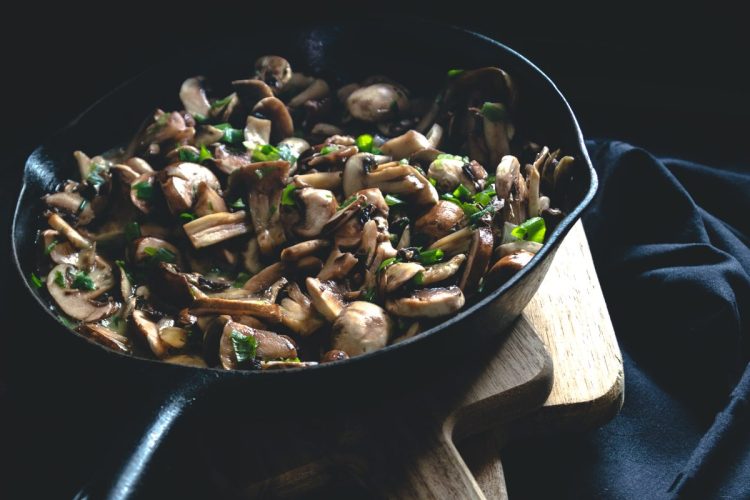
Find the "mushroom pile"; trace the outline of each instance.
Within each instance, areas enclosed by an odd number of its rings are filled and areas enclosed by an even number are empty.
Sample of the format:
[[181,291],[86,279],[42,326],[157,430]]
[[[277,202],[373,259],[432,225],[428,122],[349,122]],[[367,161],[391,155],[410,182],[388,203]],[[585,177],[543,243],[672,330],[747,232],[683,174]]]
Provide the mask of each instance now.
[[63,324],[107,347],[122,353],[193,366],[251,370],[304,367],[358,356],[411,337],[457,313],[464,305],[501,285],[531,261],[563,214],[552,202],[563,197],[574,159],[517,137],[513,123],[515,93],[511,77],[498,67],[449,71],[442,89],[434,99],[419,97],[389,77],[374,76],[335,88],[323,79],[293,71],[288,61],[278,55],[260,57],[246,77],[232,82],[229,95],[212,95],[206,77],[188,77],[178,91],[184,109],[153,112],[127,145],[94,157],[75,151],[80,181],[70,180],[43,198],[45,227],[40,231],[40,265],[30,277],[35,286],[46,289]]

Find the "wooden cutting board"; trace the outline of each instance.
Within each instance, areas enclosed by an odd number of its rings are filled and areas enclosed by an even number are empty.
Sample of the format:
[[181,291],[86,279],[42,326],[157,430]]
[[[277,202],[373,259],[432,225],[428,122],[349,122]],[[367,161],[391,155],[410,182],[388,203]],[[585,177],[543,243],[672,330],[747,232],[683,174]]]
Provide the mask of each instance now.
[[[564,240],[541,287],[511,332],[488,350],[487,356],[473,369],[453,372],[420,394],[409,395],[409,400],[388,402],[381,407],[364,409],[322,422],[296,423],[295,433],[316,437],[284,447],[276,438],[273,446],[256,450],[264,465],[263,475],[246,473],[259,467],[249,456],[247,466],[237,464],[238,475],[226,475],[226,470],[214,471],[225,495],[236,497],[284,497],[331,495],[343,476],[374,498],[504,498],[507,494],[498,449],[512,437],[517,440],[525,435],[586,429],[605,423],[619,411],[624,393],[622,360],[592,261],[583,228],[579,221]],[[265,422],[266,433],[276,436],[282,435],[285,423]]]

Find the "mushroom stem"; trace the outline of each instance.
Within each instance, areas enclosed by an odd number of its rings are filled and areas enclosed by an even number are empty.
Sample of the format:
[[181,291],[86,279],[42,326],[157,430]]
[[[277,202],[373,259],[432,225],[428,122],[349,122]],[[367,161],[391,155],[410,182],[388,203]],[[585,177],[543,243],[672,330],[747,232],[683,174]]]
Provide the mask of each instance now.
[[222,212],[206,215],[183,225],[185,231],[194,248],[198,249],[213,245],[246,233],[250,230],[245,222],[245,211],[239,211],[234,213]]
[[52,213],[48,218],[48,224],[54,229],[58,231],[76,247],[80,249],[87,249],[91,247],[92,243],[86,238],[85,238],[68,224],[64,219],[57,214]]

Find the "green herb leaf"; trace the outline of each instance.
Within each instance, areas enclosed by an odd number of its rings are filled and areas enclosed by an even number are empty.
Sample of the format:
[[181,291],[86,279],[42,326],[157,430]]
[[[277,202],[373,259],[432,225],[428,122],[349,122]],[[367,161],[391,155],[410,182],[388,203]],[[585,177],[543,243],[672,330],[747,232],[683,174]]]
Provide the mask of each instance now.
[[230,145],[237,145],[242,143],[244,139],[244,133],[242,130],[230,128],[224,129],[224,134],[221,140],[223,142]]
[[195,153],[192,149],[187,148],[183,148],[179,150],[178,154],[180,162],[199,163],[199,155]]
[[29,278],[32,284],[35,288],[40,288],[44,285],[43,284],[42,280],[33,272],[31,272]]
[[459,184],[457,188],[452,192],[453,196],[463,201],[469,201],[472,199],[472,195],[471,191],[462,184]]
[[277,361],[279,361],[289,363],[301,363],[301,361],[299,357],[294,357],[296,358],[278,358]]
[[346,199],[338,208],[338,210],[341,210],[347,207],[353,203],[357,200],[357,195],[355,194]]
[[243,199],[239,198],[229,205],[232,208],[238,209],[242,209],[246,208],[246,206],[242,200]]
[[136,184],[132,187],[136,190],[136,198],[143,200],[151,200],[153,196],[153,185],[146,181],[142,181]]
[[447,74],[449,78],[453,78],[463,73],[466,70],[460,69],[450,69]]
[[420,252],[419,258],[421,263],[425,265],[429,265],[437,263],[443,260],[444,256],[444,251],[438,248],[437,249],[425,250]]
[[126,276],[129,281],[130,281],[131,285],[134,284],[135,279],[134,281],[133,277],[130,272],[126,269],[124,260],[115,260],[116,265],[117,265]]
[[396,197],[386,193],[385,200],[388,206],[392,206],[401,205],[405,203],[404,201]]
[[285,186],[282,192],[281,205],[284,206],[295,206],[296,202],[293,194],[296,191],[297,187],[293,182]]
[[230,103],[233,97],[232,93],[230,95],[222,99],[217,100],[210,105],[211,109],[216,109],[224,107]]
[[211,152],[207,149],[206,145],[201,145],[200,153],[199,154],[198,159],[198,163],[202,163],[204,161],[209,159],[213,159],[213,156]]
[[341,146],[334,144],[330,144],[326,146],[325,146],[320,150],[319,154],[321,155],[325,155],[339,150]]
[[66,283],[63,275],[61,271],[56,271],[54,281],[55,284],[62,288],[66,288]]
[[362,296],[363,300],[370,302],[375,302],[376,298],[376,291],[375,287],[365,291],[363,295]]
[[44,253],[44,255],[49,255],[52,251],[54,248],[59,242],[58,240],[54,240],[48,244],[45,248]]
[[76,328],[76,324],[66,317],[62,315],[58,315],[57,317],[60,323],[64,325],[66,327],[70,329],[74,329]]
[[462,157],[457,155],[442,153],[437,155],[436,160],[454,160],[463,161],[463,162],[468,164],[469,160],[467,156]]
[[499,204],[494,203],[490,202],[487,206],[477,211],[469,216],[469,225],[475,225],[486,215],[494,215],[498,208],[499,208]]
[[375,155],[382,155],[382,150],[377,147],[373,146],[371,150],[371,153]]
[[243,364],[250,361],[254,360],[256,356],[258,343],[256,339],[251,335],[246,336],[236,330],[231,330],[231,337],[232,346],[239,364]]
[[413,277],[413,281],[415,285],[422,286],[424,283],[424,272],[419,272]]
[[377,270],[377,272],[380,272],[388,267],[393,264],[397,262],[397,257],[392,257],[382,261]]
[[544,219],[540,217],[535,217],[527,220],[512,230],[511,233],[515,238],[539,243],[543,243],[546,233],[546,227]]
[[106,182],[104,178],[100,175],[105,168],[101,165],[93,163],[91,167],[89,174],[86,179],[89,184],[95,187],[98,187]]
[[479,204],[485,206],[490,203],[492,199],[496,194],[494,185],[491,185],[490,187],[474,195],[473,198],[474,202]]
[[189,212],[183,212],[179,214],[180,219],[181,219],[188,222],[192,221],[196,219],[195,215]]
[[197,124],[202,124],[208,121],[208,117],[204,115],[199,113],[196,113],[192,115]]
[[356,145],[360,152],[364,152],[371,153],[373,146],[373,136],[369,134],[361,134],[356,139]]
[[172,263],[176,262],[176,255],[168,249],[164,248],[145,247],[144,252],[150,257],[152,261],[156,261],[168,263]]
[[497,122],[506,121],[508,118],[508,114],[506,109],[504,105],[500,103],[485,102],[480,110],[480,114],[485,118],[493,122]]
[[256,146],[252,153],[252,159],[254,162],[271,161],[275,161],[281,159],[281,155],[280,150],[269,144],[262,145]]
[[[93,281],[88,274],[82,271],[77,271],[73,276],[73,281],[71,284],[71,288],[73,288],[88,291],[96,290],[96,286]],[[57,280],[57,276],[55,279]]]
[[235,288],[242,288],[245,284],[251,277],[252,275],[246,272],[240,272],[237,276],[232,286]]
[[124,226],[124,232],[126,240],[129,242],[141,237],[141,233],[140,226],[138,222],[133,221],[129,223]]
[[428,178],[428,180],[433,187],[435,187],[437,184],[437,180],[434,178]]

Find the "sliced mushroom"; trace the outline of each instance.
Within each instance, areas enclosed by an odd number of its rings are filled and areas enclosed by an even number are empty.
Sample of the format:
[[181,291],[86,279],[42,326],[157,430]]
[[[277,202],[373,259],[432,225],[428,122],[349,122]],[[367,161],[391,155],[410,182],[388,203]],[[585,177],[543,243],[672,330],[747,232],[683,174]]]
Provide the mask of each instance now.
[[266,97],[258,102],[252,110],[253,113],[259,113],[270,120],[272,123],[271,138],[275,144],[282,140],[292,136],[294,132],[294,125],[290,114],[283,102],[275,97]]
[[145,214],[150,213],[152,204],[152,192],[154,184],[154,173],[144,173],[133,180],[130,186],[130,199],[134,206],[141,212]]
[[276,323],[281,322],[281,312],[278,304],[272,304],[265,300],[253,299],[239,299],[235,300],[222,298],[210,297],[204,298],[196,298],[190,308],[190,313],[197,316],[214,315],[221,315],[225,314],[235,316],[248,315],[270,320]]
[[257,239],[251,238],[247,243],[245,250],[242,254],[243,260],[243,264],[246,270],[252,274],[258,274],[264,267],[260,260],[260,251]]
[[248,115],[246,125],[244,129],[244,136],[245,140],[243,144],[250,152],[257,147],[262,145],[269,144],[271,135],[272,125],[271,120],[259,118],[252,115]]
[[503,283],[509,279],[531,261],[535,254],[524,250],[520,250],[505,256],[498,260],[492,267],[485,278],[486,287],[495,287]]
[[388,194],[401,195],[410,199],[415,203],[428,205],[436,203],[438,199],[437,191],[418,170],[411,166],[395,162],[378,164],[379,157],[366,153],[361,153],[351,157],[346,164],[343,175],[343,185],[344,195],[348,197],[354,193],[366,188],[379,188],[382,194]]
[[455,275],[458,271],[466,258],[466,254],[457,254],[447,261],[439,263],[426,267],[422,273],[415,278],[415,282],[422,287],[443,281]]
[[359,261],[352,253],[346,252],[342,252],[337,246],[329,255],[327,260],[317,276],[318,280],[323,281],[341,279],[348,275],[351,270],[357,265]]
[[161,262],[150,276],[150,288],[158,297],[166,303],[174,306],[178,308],[183,308],[191,304],[196,297],[205,297],[205,294],[198,289],[191,281],[185,273],[180,273],[174,265]]
[[248,280],[243,286],[243,290],[250,293],[260,293],[267,289],[283,277],[285,272],[287,271],[287,265],[283,262],[277,262],[264,268]]
[[224,135],[224,131],[211,125],[204,125],[199,127],[194,140],[195,146],[199,147],[206,146],[219,142]]
[[386,302],[386,310],[395,315],[405,317],[439,317],[451,314],[459,310],[464,305],[465,301],[464,296],[460,288],[454,286],[444,288],[435,288],[421,289],[414,292],[409,296],[401,298],[389,298]]
[[356,356],[377,350],[385,346],[392,335],[394,330],[393,322],[385,310],[373,303],[361,301],[356,301],[347,305],[334,321],[332,333],[332,348],[345,352],[350,357]]
[[193,367],[202,368],[207,368],[207,365],[203,358],[197,355],[183,354],[171,356],[162,359],[166,362],[172,364],[176,364]]
[[495,188],[497,197],[509,201],[510,193],[516,178],[520,175],[520,164],[517,158],[511,155],[506,155],[501,160],[496,169]]
[[321,359],[321,363],[326,363],[349,359],[349,355],[345,352],[337,349],[333,349],[326,352]]
[[92,244],[88,239],[83,236],[77,231],[71,227],[68,223],[57,214],[52,213],[47,220],[49,225],[61,234],[74,246],[79,249],[86,249],[91,248]]
[[305,238],[313,238],[321,234],[322,230],[331,218],[337,213],[338,203],[335,197],[331,191],[325,189],[303,188],[296,191],[297,198],[304,207],[304,223],[299,227],[294,229],[298,236]]
[[168,206],[171,212],[175,215],[185,211],[189,211],[194,203],[195,195],[200,184],[205,183],[211,188],[218,191],[221,189],[219,182],[215,175],[207,168],[197,164],[186,162],[170,165],[163,172],[163,178],[161,185]]
[[198,218],[215,213],[229,212],[227,206],[220,194],[203,182],[198,185],[196,198],[193,211]]
[[456,204],[446,200],[440,200],[426,212],[416,220],[414,227],[414,231],[428,236],[435,240],[442,238],[456,231],[467,224],[467,220],[465,214],[462,208]]
[[247,109],[252,109],[261,99],[268,97],[273,97],[273,91],[265,82],[259,79],[248,79],[244,80],[237,80],[232,82],[232,86],[239,98],[243,106]]
[[249,232],[249,228],[245,220],[246,215],[244,211],[233,212],[235,213],[224,212],[214,213],[200,217],[183,225],[183,228],[194,248],[198,249],[217,244],[232,238],[245,234]]
[[331,282],[324,282],[309,276],[306,280],[306,286],[308,293],[315,308],[320,314],[330,322],[333,322],[339,315],[344,306],[341,298]]
[[54,267],[49,273],[46,281],[47,289],[55,302],[65,314],[77,320],[88,322],[93,322],[112,315],[117,312],[119,306],[110,298],[107,302],[101,303],[93,300],[109,290],[114,286],[115,282],[111,269],[103,260],[97,258],[97,264],[94,270],[86,276],[93,286],[93,290],[83,290],[73,287],[76,281],[76,276],[80,276],[81,271],[68,264],[60,264]]
[[76,225],[80,226],[84,226],[88,224],[94,219],[95,215],[92,204],[78,193],[64,191],[44,196],[44,200],[48,207],[65,213],[74,216]]
[[330,190],[338,189],[342,183],[342,172],[315,172],[313,173],[303,174],[294,176],[294,184],[299,187],[310,187],[319,189]]
[[466,266],[458,284],[462,291],[468,295],[472,294],[478,289],[479,283],[486,272],[491,258],[494,245],[494,237],[490,228],[486,227],[478,227],[474,232]]
[[505,155],[509,154],[510,150],[509,140],[513,137],[513,128],[508,119],[506,108],[502,103],[496,103],[486,102],[483,106],[482,110],[484,138],[488,153],[488,160],[490,165],[497,165]]
[[470,228],[465,227],[440,239],[431,244],[428,249],[442,249],[446,256],[452,256],[461,253],[466,253],[469,249],[471,242],[472,242],[473,232]]
[[327,96],[330,91],[328,84],[323,79],[315,79],[307,88],[298,94],[289,101],[288,106],[291,108],[295,108],[301,106],[306,102],[310,100],[318,100]]
[[151,320],[145,312],[141,310],[136,310],[132,312],[133,323],[136,329],[146,342],[153,353],[156,357],[161,358],[167,355],[170,347],[167,343],[163,341],[159,334],[159,327],[157,322]]
[[433,147],[424,135],[414,130],[409,131],[384,143],[380,148],[383,153],[392,157],[397,160],[408,157],[414,153],[423,149]]
[[285,146],[289,148],[295,155],[300,156],[304,152],[310,149],[310,144],[305,140],[301,138],[295,137],[289,137],[277,143],[279,147]]
[[313,126],[310,132],[311,135],[316,136],[321,136],[326,137],[330,136],[343,134],[343,130],[341,128],[329,123],[319,122]]
[[312,305],[311,299],[304,294],[296,283],[292,282],[287,289],[288,297],[281,300],[281,305],[282,323],[289,329],[302,336],[309,336],[324,325],[324,319],[320,316]]
[[44,230],[41,234],[41,240],[45,254],[49,256],[52,261],[57,264],[68,264],[77,265],[78,261],[78,251],[68,241],[61,241],[62,237],[58,231],[52,230]]
[[134,240],[131,245],[131,260],[136,264],[142,264],[151,261],[159,251],[163,256],[174,256],[174,263],[181,267],[182,261],[179,250],[172,244],[159,238],[149,236],[145,236]]
[[202,77],[192,77],[185,80],[181,87],[179,95],[184,107],[186,111],[192,115],[198,115],[207,116],[211,107],[204,90]]
[[522,250],[530,253],[535,254],[542,248],[542,244],[536,242],[521,240],[511,242],[502,244],[497,247],[495,251],[495,254],[498,259]]
[[126,354],[132,354],[132,349],[128,338],[112,330],[96,323],[86,323],[79,326],[79,331],[83,334],[89,337],[96,342],[118,352]]
[[248,153],[238,153],[232,150],[228,149],[226,145],[222,144],[215,144],[213,152],[213,163],[220,172],[229,175],[237,169],[250,164],[254,162]]
[[420,264],[413,262],[403,262],[390,265],[382,273],[384,288],[387,293],[392,293],[399,289],[412,280],[416,275],[425,271],[425,268]]
[[325,239],[314,239],[304,241],[286,248],[282,251],[280,257],[282,261],[289,261],[293,262],[305,257],[315,254],[329,247],[331,243]]
[[266,330],[257,329],[229,320],[224,327],[220,342],[219,355],[221,366],[228,370],[239,368],[232,338],[233,334],[245,337],[253,337],[256,343],[255,358],[261,360],[273,360],[293,358],[297,356],[296,348],[289,338]]
[[381,122],[397,117],[400,112],[408,107],[408,98],[402,89],[394,85],[385,83],[377,83],[369,86],[356,89],[347,97],[346,102],[348,111],[354,118],[368,122]]
[[292,77],[292,72],[291,67],[288,61],[282,57],[274,55],[267,55],[256,60],[255,65],[256,76],[271,88],[277,91],[281,89]]
[[432,126],[426,134],[426,138],[430,145],[428,149],[437,150],[440,146],[442,140],[443,134],[443,127],[436,123],[432,125]]

